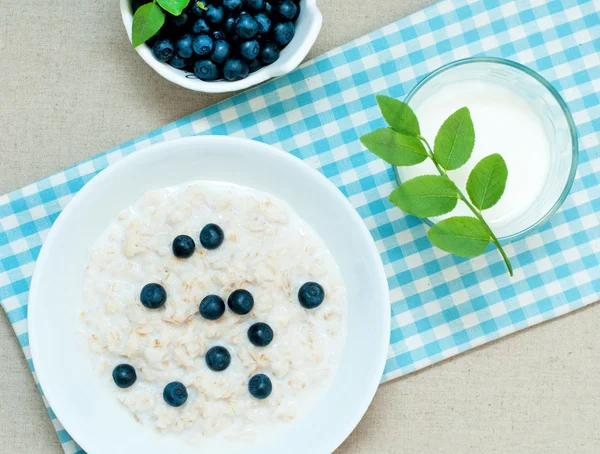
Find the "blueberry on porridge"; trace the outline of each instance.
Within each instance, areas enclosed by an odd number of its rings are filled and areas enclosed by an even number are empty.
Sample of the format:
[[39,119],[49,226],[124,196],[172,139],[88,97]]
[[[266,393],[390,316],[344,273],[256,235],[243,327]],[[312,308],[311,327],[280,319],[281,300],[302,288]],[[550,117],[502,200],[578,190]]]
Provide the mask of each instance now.
[[165,304],[167,296],[166,291],[163,286],[157,283],[151,283],[145,285],[142,289],[140,295],[140,301],[145,308],[153,309],[157,309],[161,307]]
[[227,349],[221,346],[216,346],[209,349],[206,353],[205,360],[207,365],[210,370],[214,371],[219,372],[223,371],[228,368],[231,362],[231,356]]
[[307,282],[300,287],[298,294],[298,299],[300,303],[304,308],[309,309],[313,309],[319,306],[323,302],[325,297],[325,293],[323,287],[319,284],[315,282]]
[[236,290],[229,296],[228,301],[228,305],[231,311],[239,315],[245,315],[249,313],[252,309],[254,305],[254,299],[252,295],[249,291],[242,289]]
[[163,393],[163,397],[165,402],[169,405],[173,407],[180,407],[187,401],[188,395],[186,387],[182,383],[178,382],[171,382],[165,386]]
[[345,344],[346,292],[340,270],[322,239],[286,203],[266,193],[230,184],[210,182],[195,182],[148,192],[118,215],[92,246],[84,283],[80,331],[98,376],[136,421],[160,431],[181,433],[187,438],[216,437],[248,442],[277,433],[294,421],[309,416],[331,384]]
[[203,247],[210,250],[218,248],[222,244],[224,240],[224,233],[222,229],[218,225],[214,224],[207,224],[202,230],[200,234],[200,241]]
[[194,253],[195,249],[195,243],[192,237],[185,235],[178,235],[173,241],[172,247],[173,253],[176,257],[181,258],[188,258]]
[[202,299],[199,308],[199,312],[202,317],[208,320],[212,320],[213,321],[219,319],[225,312],[225,304],[222,298],[217,295],[208,295]]
[[137,378],[135,370],[131,365],[127,364],[120,364],[113,369],[112,376],[114,381],[116,385],[120,388],[128,388],[134,384]]
[[248,384],[248,388],[251,395],[257,399],[265,399],[271,395],[272,389],[272,385],[271,381],[267,375],[263,374],[256,374],[249,380]]
[[274,334],[272,328],[266,323],[259,322],[252,325],[248,330],[248,338],[250,342],[254,345],[258,347],[265,347],[270,344],[273,339]]

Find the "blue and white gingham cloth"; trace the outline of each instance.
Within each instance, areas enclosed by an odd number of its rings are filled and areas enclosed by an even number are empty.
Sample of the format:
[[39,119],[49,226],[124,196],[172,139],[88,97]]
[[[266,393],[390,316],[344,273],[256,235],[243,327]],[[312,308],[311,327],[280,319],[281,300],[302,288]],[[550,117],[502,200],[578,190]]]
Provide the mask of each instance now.
[[[348,198],[361,215],[376,242],[387,272],[392,304],[391,341],[383,381],[393,379],[505,335],[558,316],[600,299],[600,137],[600,0],[446,0],[329,52],[289,74],[117,147],[55,175],[0,198],[0,300],[16,332],[33,373],[27,333],[27,309],[28,291],[36,258],[51,225],[75,193],[99,171],[126,155],[160,141],[198,134],[218,134],[240,136],[262,141],[289,151],[326,175]],[[498,56],[518,61],[541,73],[559,90],[571,109],[578,129],[580,150],[578,171],[572,190],[559,212],[534,234],[505,248],[515,268],[515,277],[509,278],[499,254],[494,249],[476,259],[459,259],[432,247],[426,237],[426,224],[392,206],[386,198],[395,186],[392,168],[362,148],[358,137],[384,125],[374,97],[380,92],[402,99],[422,77],[445,63],[475,55]],[[82,452],[48,408],[66,453]]]

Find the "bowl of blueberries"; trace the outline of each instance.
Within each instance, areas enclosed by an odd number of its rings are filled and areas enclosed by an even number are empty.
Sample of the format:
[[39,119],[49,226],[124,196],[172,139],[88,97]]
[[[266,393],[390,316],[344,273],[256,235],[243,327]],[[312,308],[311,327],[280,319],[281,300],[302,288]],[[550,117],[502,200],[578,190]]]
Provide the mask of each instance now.
[[242,90],[290,72],[301,63],[316,40],[322,24],[322,16],[314,0],[183,0],[177,1],[155,0],[121,0],[122,18],[129,37],[140,56],[155,70],[166,79],[188,89],[210,93],[218,93]]

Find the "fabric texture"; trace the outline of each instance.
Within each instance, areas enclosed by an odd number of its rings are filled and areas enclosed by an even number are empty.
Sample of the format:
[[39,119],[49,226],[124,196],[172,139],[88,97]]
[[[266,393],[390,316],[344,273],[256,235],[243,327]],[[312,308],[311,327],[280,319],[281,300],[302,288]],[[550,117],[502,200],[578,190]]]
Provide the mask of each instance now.
[[[198,134],[223,134],[250,138],[272,144],[299,157],[329,178],[348,198],[365,221],[379,249],[387,274],[391,297],[392,322],[389,355],[382,381],[406,374],[502,336],[568,312],[600,299],[600,187],[597,174],[600,169],[600,98],[598,94],[600,81],[600,16],[593,0],[550,1],[520,0],[516,2],[445,0],[319,57],[286,76],[229,99],[117,147],[59,173],[0,198],[0,299],[34,373],[28,346],[27,323],[28,290],[36,258],[51,225],[78,190],[106,166],[153,143]],[[579,168],[571,192],[560,210],[534,234],[505,248],[515,268],[515,276],[510,278],[497,251],[491,249],[483,256],[469,260],[456,258],[432,247],[426,238],[427,226],[418,219],[404,214],[386,200],[395,185],[393,169],[361,147],[359,136],[384,125],[374,95],[381,93],[402,99],[420,79],[445,63],[475,55],[499,56],[517,61],[539,72],[561,93],[574,116],[579,136]],[[66,452],[82,452],[48,408]]]

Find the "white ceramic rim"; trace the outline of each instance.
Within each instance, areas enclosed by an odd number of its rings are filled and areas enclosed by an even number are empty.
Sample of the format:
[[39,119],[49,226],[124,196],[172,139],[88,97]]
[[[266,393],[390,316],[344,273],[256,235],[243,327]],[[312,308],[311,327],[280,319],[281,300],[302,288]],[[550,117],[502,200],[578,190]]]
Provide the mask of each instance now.
[[[377,273],[380,277],[377,284],[382,295],[386,296],[384,301],[376,306],[387,328],[378,333],[378,343],[376,363],[379,364],[377,371],[373,374],[368,387],[360,390],[362,396],[357,414],[347,422],[339,437],[331,439],[325,447],[326,452],[332,452],[340,446],[351,433],[365,414],[379,386],[385,367],[389,345],[389,331],[391,324],[391,313],[386,273],[379,253],[372,237],[363,220],[345,196],[322,174],[299,159],[288,153],[266,144],[260,142],[266,152],[272,153],[272,159],[280,159],[301,166],[315,177],[323,182],[323,186],[336,198],[347,213],[359,227],[362,241],[369,246],[371,258],[378,266]],[[96,190],[114,171],[142,154],[161,152],[165,142],[160,142],[125,157],[101,171],[80,190],[67,205],[51,228],[45,240],[44,245],[52,243],[61,227],[84,200],[87,193]],[[28,306],[28,326],[35,326],[39,304],[37,298],[40,276],[36,271],[43,268],[49,257],[48,248],[42,247],[37,260],[30,287]],[[62,411],[51,390],[44,390],[43,394],[54,413],[64,428],[85,451],[91,452],[90,447],[77,441],[77,434],[72,429],[77,426],[72,422],[77,416]],[[42,340],[38,339],[35,329],[28,332],[31,355],[36,375],[42,391],[46,377],[51,371],[35,368],[36,360],[38,356],[38,345]],[[255,141],[225,136],[197,136],[167,141],[178,143],[201,140],[205,138],[222,141],[229,145],[238,143],[240,151],[245,149],[244,144]]]
[[[303,0],[303,8],[301,13],[308,22],[309,26],[304,35],[297,34],[293,40],[302,40],[297,50],[288,55],[284,55],[289,46],[284,49],[281,58],[272,64],[264,67],[253,73],[243,80],[235,81],[203,81],[199,79],[187,78],[184,72],[180,70],[174,71],[168,64],[160,62],[154,58],[149,47],[145,45],[140,45],[135,49],[145,62],[164,78],[178,85],[191,90],[208,93],[223,93],[243,90],[262,83],[270,79],[287,74],[297,68],[302,62],[314,44],[319,34],[323,20],[322,15],[316,4],[316,0]],[[130,43],[131,41],[133,16],[130,0],[120,0],[121,15]]]

